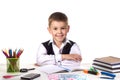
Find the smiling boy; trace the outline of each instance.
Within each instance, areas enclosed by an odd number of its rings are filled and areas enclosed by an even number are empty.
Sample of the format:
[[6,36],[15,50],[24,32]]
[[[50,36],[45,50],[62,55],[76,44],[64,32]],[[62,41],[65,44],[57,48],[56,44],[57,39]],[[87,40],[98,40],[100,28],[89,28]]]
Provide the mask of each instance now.
[[51,64],[60,65],[69,65],[67,66],[72,65],[70,66],[80,65],[80,63],[82,59],[80,50],[78,45],[74,42],[68,39],[67,38],[67,33],[69,32],[70,26],[68,24],[68,19],[66,15],[64,13],[60,12],[56,12],[52,13],[49,17],[48,22],[49,22],[48,26],[48,30],[51,35],[52,35],[52,39],[49,40],[40,44],[37,54],[37,64],[40,65],[47,65]]

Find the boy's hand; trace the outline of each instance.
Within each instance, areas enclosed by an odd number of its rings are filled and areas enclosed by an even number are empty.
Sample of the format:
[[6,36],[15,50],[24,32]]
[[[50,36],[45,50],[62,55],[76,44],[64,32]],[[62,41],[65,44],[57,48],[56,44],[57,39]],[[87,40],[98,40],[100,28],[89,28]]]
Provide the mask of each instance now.
[[68,60],[81,61],[82,60],[81,56],[78,54],[62,54],[62,60]]

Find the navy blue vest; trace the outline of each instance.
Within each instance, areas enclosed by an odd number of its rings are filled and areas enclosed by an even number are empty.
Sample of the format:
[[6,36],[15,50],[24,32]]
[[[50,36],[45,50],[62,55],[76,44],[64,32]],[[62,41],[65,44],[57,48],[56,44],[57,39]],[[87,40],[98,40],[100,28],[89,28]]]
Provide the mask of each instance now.
[[[47,50],[47,54],[50,55],[54,55],[53,46],[52,48],[52,43],[49,43],[50,40],[47,41],[43,43],[42,43],[46,49]],[[69,39],[70,43],[68,43],[63,47],[62,54],[69,54],[69,53],[71,49],[71,48],[75,42],[74,42],[70,40]]]

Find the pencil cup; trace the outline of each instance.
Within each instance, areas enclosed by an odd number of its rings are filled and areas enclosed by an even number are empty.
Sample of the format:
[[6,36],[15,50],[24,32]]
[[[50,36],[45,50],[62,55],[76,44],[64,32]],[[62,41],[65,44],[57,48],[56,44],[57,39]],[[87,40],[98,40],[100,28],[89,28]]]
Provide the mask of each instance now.
[[7,72],[19,72],[19,67],[20,69],[19,64],[19,58],[7,58]]

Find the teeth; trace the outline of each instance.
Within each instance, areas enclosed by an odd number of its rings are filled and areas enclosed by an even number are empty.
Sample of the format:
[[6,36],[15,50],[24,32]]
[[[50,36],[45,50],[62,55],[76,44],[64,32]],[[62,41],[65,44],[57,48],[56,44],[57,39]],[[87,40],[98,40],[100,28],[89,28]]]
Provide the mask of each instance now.
[[58,37],[62,37],[62,35],[55,35]]
[[56,36],[59,37],[63,37],[61,36]]

